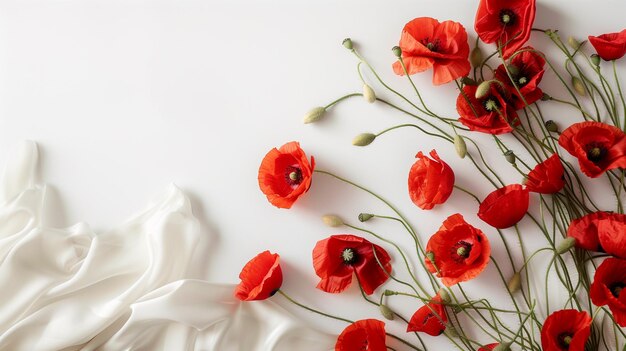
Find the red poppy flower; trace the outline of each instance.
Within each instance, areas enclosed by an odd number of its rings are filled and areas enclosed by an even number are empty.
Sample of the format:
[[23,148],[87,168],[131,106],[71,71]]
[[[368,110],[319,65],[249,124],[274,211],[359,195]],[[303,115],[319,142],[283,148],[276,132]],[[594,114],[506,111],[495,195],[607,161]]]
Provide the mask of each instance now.
[[578,159],[580,167],[583,173],[590,177],[594,178],[600,176],[607,170],[626,167],[626,135],[621,129],[604,123],[588,121],[574,124],[565,130],[559,137],[559,144],[572,155]]
[[[504,65],[500,65],[495,72],[496,79],[510,87],[509,90],[512,95],[512,103],[516,109],[521,109],[539,100],[543,95],[543,91],[537,86],[541,81],[545,71],[544,67],[546,62],[542,56],[534,51],[533,47],[526,47],[521,49],[518,53],[511,57],[508,67],[511,78],[508,75]],[[511,83],[515,82],[515,86]]]
[[500,344],[498,343],[491,343],[493,344],[486,345],[478,349],[478,351],[488,351],[492,350]]
[[475,22],[475,29],[480,39],[486,43],[495,43],[502,46],[503,56],[507,58],[524,45],[529,39],[536,11],[535,0],[510,0],[506,1],[496,0],[481,0],[477,12]]
[[420,208],[426,210],[432,209],[435,205],[444,203],[450,196],[454,186],[455,176],[451,168],[444,162],[439,157],[434,149],[430,153],[432,159],[426,156],[420,151],[416,156],[417,160],[410,169],[408,181],[409,194],[413,202]]
[[335,351],[360,351],[364,350],[375,351],[386,351],[387,349],[385,342],[386,337],[385,324],[381,321],[374,319],[366,319],[357,321],[345,328],[339,336],[335,346]]
[[519,184],[512,184],[496,190],[489,194],[481,203],[479,207],[478,217],[490,225],[496,228],[502,229],[510,227],[516,224],[523,218],[527,211],[529,206],[529,190],[524,188]]
[[296,200],[310,188],[312,175],[315,164],[313,156],[310,163],[308,161],[305,153],[300,147],[298,142],[290,142],[277,149],[275,148],[269,151],[264,158],[259,169],[258,179],[260,188],[270,202],[275,206],[281,208],[290,208]]
[[[402,50],[402,57],[407,71],[410,75],[424,71],[433,67],[433,85],[440,85],[467,75],[471,67],[468,59],[469,53],[468,36],[463,26],[459,22],[447,21],[441,22],[429,17],[419,17],[406,24],[402,32],[399,45]],[[404,71],[399,61],[393,64],[394,72],[399,75],[404,75]]]
[[519,125],[519,119],[514,109],[508,102],[503,94],[508,94],[500,88],[497,83],[491,85],[489,93],[485,96],[479,99],[475,97],[477,86],[469,85],[464,86],[457,99],[456,107],[460,117],[459,121],[473,131],[477,131],[492,134],[499,134],[508,133],[513,130],[511,126]]
[[554,154],[543,162],[535,166],[533,170],[529,172],[526,182],[526,189],[532,192],[547,194],[551,194],[559,192],[565,186],[564,172],[564,168],[558,155],[559,154]]
[[571,309],[566,310],[560,310],[555,312],[548,316],[543,325],[541,332],[541,339],[543,351],[584,351],[586,342],[590,335],[592,319],[587,312],[581,312]]
[[441,298],[438,293],[429,303],[423,306],[416,311],[411,318],[407,326],[407,332],[423,332],[433,336],[437,336],[441,334],[445,331],[448,318],[445,310],[445,306],[442,302]]
[[345,234],[341,235],[333,235],[326,239],[318,241],[313,251],[313,262],[316,273],[321,279],[317,286],[321,290],[332,293],[340,293],[348,287],[352,280],[352,273],[355,273],[365,293],[369,295],[387,280],[391,271],[390,257],[386,251],[381,247],[372,243],[365,239],[354,235]]
[[597,232],[600,245],[604,252],[619,258],[626,259],[626,215],[617,213],[610,213],[597,221]]
[[442,278],[443,285],[451,286],[460,282],[472,279],[481,273],[488,263],[491,251],[489,241],[483,232],[469,224],[465,221],[462,215],[458,214],[454,214],[447,218],[443,223],[439,231],[432,235],[427,244],[425,251],[434,255],[434,265],[428,258],[424,259],[429,272],[436,273]]
[[588,36],[589,41],[596,50],[597,54],[603,59],[609,61],[619,59],[626,54],[626,29],[624,29],[618,33],[613,33],[603,34],[599,36]]
[[614,258],[606,258],[600,265],[595,272],[594,279],[591,285],[589,294],[593,303],[597,306],[602,306],[607,305],[613,314],[613,317],[619,326],[626,327],[626,288],[626,260]]
[[598,224],[599,220],[607,218],[609,213],[600,211],[588,214],[572,221],[568,228],[567,236],[572,237],[576,239],[576,247],[592,251],[603,251],[599,241],[598,228]]
[[270,253],[269,251],[264,251],[257,255],[245,265],[239,275],[241,281],[235,290],[235,297],[242,301],[259,300],[263,300],[269,298],[281,287],[283,279],[282,272],[279,262],[279,255]]

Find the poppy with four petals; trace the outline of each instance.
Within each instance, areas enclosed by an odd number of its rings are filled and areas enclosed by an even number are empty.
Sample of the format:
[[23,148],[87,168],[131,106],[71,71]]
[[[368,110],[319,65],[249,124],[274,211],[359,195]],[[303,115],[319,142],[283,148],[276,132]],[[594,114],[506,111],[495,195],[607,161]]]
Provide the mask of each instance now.
[[423,332],[432,336],[437,336],[441,334],[445,331],[448,320],[444,305],[438,293],[429,303],[423,306],[416,311],[411,318],[407,326],[406,332]]
[[305,153],[300,147],[298,142],[289,142],[278,149],[274,148],[268,152],[262,161],[259,169],[258,180],[260,188],[270,202],[275,206],[281,208],[290,208],[298,198],[307,192],[310,187],[312,179],[312,175],[315,165],[314,158],[309,162]]
[[571,309],[557,311],[548,316],[543,325],[541,332],[541,340],[543,351],[584,351],[586,342],[590,335],[592,319],[587,312],[582,312]]
[[528,210],[529,206],[529,190],[524,188],[519,184],[511,184],[496,190],[489,194],[480,204],[478,213],[478,217],[494,228],[502,229],[510,227],[518,223],[524,216]]
[[543,95],[543,91],[538,86],[542,79],[545,69],[544,67],[546,63],[544,58],[531,47],[525,47],[511,57],[507,66],[501,65],[496,69],[495,74],[496,79],[508,86],[511,93],[511,97],[512,103],[517,110],[521,109],[541,99]]
[[339,293],[345,290],[351,283],[354,272],[364,292],[369,295],[389,278],[391,271],[390,256],[383,248],[361,237],[348,234],[333,235],[328,238],[318,241],[313,251],[313,264],[316,273],[321,279],[316,288],[331,293]]
[[608,170],[626,167],[626,134],[619,128],[600,122],[588,121],[573,124],[562,133],[559,138],[559,145],[569,152],[573,156],[577,158],[582,172],[586,175],[593,178],[598,177]]
[[477,86],[473,85],[465,85],[457,98],[456,106],[460,122],[471,130],[495,135],[509,133],[514,129],[511,127],[519,124],[519,120],[514,108],[508,101],[509,97],[506,96],[508,92],[502,89],[499,84],[495,83],[490,86],[489,92],[484,96],[480,98],[475,98]]
[[432,209],[435,205],[444,203],[450,196],[454,187],[455,175],[451,168],[443,161],[439,157],[436,151],[432,150],[430,153],[431,158],[427,157],[420,151],[416,156],[417,160],[410,169],[408,181],[409,194],[413,202],[420,208],[426,210]]
[[374,319],[363,319],[355,322],[346,327],[338,337],[335,347],[335,351],[361,351],[365,350],[372,351],[387,351],[385,340],[386,339],[385,324],[384,322]]
[[626,327],[626,260],[615,258],[606,258],[600,265],[595,272],[594,279],[589,290],[589,294],[594,305],[599,306],[608,305],[617,324],[622,327]]
[[622,58],[626,53],[626,29],[624,29],[620,32],[603,34],[598,36],[588,36],[589,41],[596,50],[598,56],[607,61],[616,60]]
[[279,255],[270,253],[269,251],[264,251],[259,254],[249,261],[243,268],[239,275],[241,281],[237,286],[235,290],[235,297],[242,301],[261,300],[269,298],[281,287],[283,279],[282,270],[279,264]]
[[[402,51],[402,59],[409,75],[421,72],[433,67],[433,85],[440,85],[467,75],[471,67],[468,59],[469,53],[468,37],[464,27],[460,23],[452,21],[441,22],[429,17],[422,17],[414,19],[406,24],[402,32],[399,46]],[[394,72],[399,75],[405,75],[401,62],[396,62],[393,66]]]
[[558,154],[553,154],[553,155],[541,163],[537,164],[528,174],[525,185],[529,191],[544,194],[551,194],[559,192],[565,186],[564,172],[564,168],[562,163]]
[[507,58],[524,45],[529,39],[536,12],[536,7],[535,0],[481,0],[477,12],[475,20],[475,30],[482,41],[486,43],[495,43],[503,47],[502,49],[504,58]]
[[435,258],[433,263],[428,257],[425,260],[426,266],[431,273],[437,273],[437,276],[441,277],[444,285],[451,286],[461,282],[470,280],[479,275],[485,268],[489,261],[491,249],[489,241],[483,232],[479,229],[474,227],[466,222],[461,214],[454,214],[447,218],[443,223],[441,227],[429,240],[426,247],[427,256],[430,254]]

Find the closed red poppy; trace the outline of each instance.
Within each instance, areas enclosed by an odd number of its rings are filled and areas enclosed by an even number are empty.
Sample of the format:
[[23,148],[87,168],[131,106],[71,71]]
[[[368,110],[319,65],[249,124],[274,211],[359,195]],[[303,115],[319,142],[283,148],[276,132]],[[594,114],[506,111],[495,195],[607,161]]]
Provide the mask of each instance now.
[[[441,22],[429,17],[422,17],[414,19],[404,26],[399,45],[402,50],[402,57],[407,71],[410,75],[424,71],[433,67],[433,85],[440,85],[467,75],[471,67],[468,59],[469,53],[468,37],[464,27],[459,22],[447,21]],[[394,72],[399,75],[404,75],[405,73],[399,61],[393,64]]]
[[595,272],[594,279],[589,290],[589,294],[594,305],[599,306],[608,305],[617,324],[622,327],[626,327],[626,260],[614,258],[606,258],[600,265]]
[[431,253],[434,257],[434,265],[429,258],[425,259],[426,266],[431,273],[436,273],[441,278],[444,285],[451,286],[461,282],[471,280],[482,272],[488,263],[491,251],[489,241],[483,232],[469,224],[465,221],[462,215],[458,214],[454,214],[447,218],[443,223],[441,227],[429,240],[426,247],[426,252]]
[[478,217],[490,225],[496,228],[502,229],[510,227],[516,224],[523,218],[527,211],[529,206],[529,193],[528,189],[524,189],[521,184],[511,184],[496,190],[489,194],[480,204],[478,213]]
[[619,59],[626,54],[626,29],[623,29],[621,32],[604,34],[597,36],[588,36],[589,41],[596,50],[598,56],[607,61]]
[[372,351],[386,351],[387,349],[385,342],[386,337],[385,324],[381,321],[374,319],[366,319],[354,322],[344,329],[338,338],[335,347],[335,351],[361,351],[365,350]]
[[516,109],[521,109],[541,99],[543,92],[538,86],[542,79],[545,69],[545,60],[540,54],[536,53],[532,47],[524,47],[516,54],[512,56],[508,64],[508,70],[511,76],[508,75],[504,65],[500,65],[495,72],[496,79],[510,87],[509,90],[512,95],[512,103]]
[[411,318],[407,326],[407,332],[423,332],[432,336],[437,336],[441,334],[445,331],[448,320],[444,305],[438,293],[429,303],[423,306],[416,311]]
[[448,199],[452,192],[454,185],[455,178],[454,173],[450,167],[443,161],[439,157],[435,150],[430,151],[431,159],[420,152],[416,155],[417,160],[410,169],[408,181],[409,194],[413,202],[420,208],[426,210],[432,209],[435,205],[444,203]]
[[486,43],[495,43],[502,47],[503,54],[504,58],[507,58],[524,45],[529,39],[536,12],[535,0],[510,0],[506,1],[496,0],[481,0],[477,12],[475,20],[475,29],[480,39]]
[[601,244],[600,246],[598,231],[598,223],[599,221],[608,217],[609,213],[600,211],[598,212],[591,213],[572,221],[568,227],[567,236],[575,238],[576,240],[575,246],[582,249],[593,251],[603,251]]
[[281,208],[290,208],[296,200],[310,188],[312,175],[315,164],[313,156],[309,164],[306,154],[300,147],[298,142],[290,142],[277,149],[275,148],[269,151],[263,159],[259,169],[258,179],[260,188],[270,202],[275,206]]
[[590,335],[592,319],[587,312],[581,312],[571,309],[557,311],[548,316],[543,325],[541,332],[541,339],[543,351],[584,351],[586,342]]
[[460,117],[459,121],[471,130],[492,134],[500,134],[512,132],[512,126],[519,125],[519,119],[512,105],[508,103],[505,91],[495,82],[490,88],[489,93],[479,99],[475,97],[477,86],[469,85],[464,86],[457,99],[456,106]]
[[535,166],[533,170],[530,171],[527,177],[525,185],[528,191],[545,194],[551,194],[559,192],[565,186],[564,172],[564,168],[558,155],[559,154],[553,154],[552,156]]
[[478,349],[478,351],[488,351],[492,350],[500,344],[498,343],[491,343],[493,344],[486,345]]
[[559,144],[572,155],[578,159],[579,165],[583,173],[590,177],[594,178],[600,176],[607,170],[626,167],[626,135],[621,129],[604,123],[589,121],[574,124],[565,130],[559,137]]
[[270,253],[269,251],[264,251],[257,255],[245,265],[239,275],[241,281],[235,290],[235,297],[242,301],[259,300],[263,300],[268,298],[274,294],[281,287],[283,279],[282,271],[279,262],[279,255]]
[[321,290],[332,293],[341,293],[351,284],[353,272],[356,275],[365,293],[369,295],[387,280],[391,271],[390,256],[382,247],[378,246],[361,237],[347,234],[333,235],[328,238],[318,241],[313,251],[313,262],[316,273],[321,279],[317,286]]

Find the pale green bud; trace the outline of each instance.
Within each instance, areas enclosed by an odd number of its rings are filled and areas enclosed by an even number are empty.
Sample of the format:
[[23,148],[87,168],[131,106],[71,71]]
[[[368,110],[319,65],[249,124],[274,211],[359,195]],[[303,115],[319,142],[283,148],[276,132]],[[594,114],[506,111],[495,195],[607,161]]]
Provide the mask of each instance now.
[[379,307],[379,309],[384,318],[385,318],[388,320],[394,320],[394,312],[387,306],[383,304],[382,303]]
[[375,140],[376,136],[375,134],[369,133],[363,133],[358,135],[353,139],[352,144],[356,146],[366,146],[370,144]]
[[344,224],[343,220],[339,217],[335,215],[325,215],[321,217],[324,224],[330,227],[338,227],[344,225]]
[[363,86],[363,96],[365,100],[369,103],[372,103],[376,101],[376,95],[374,91],[369,85],[365,84]]
[[304,122],[306,124],[313,123],[318,121],[323,118],[324,115],[326,111],[327,110],[323,107],[316,107],[312,109],[305,115]]
[[464,138],[459,135],[455,135],[454,140],[454,144],[457,155],[462,159],[467,155],[467,149],[466,144],[464,140]]
[[574,89],[579,95],[584,96],[586,95],[586,91],[583,83],[580,78],[574,76],[572,79],[571,83]]
[[556,252],[559,254],[562,254],[569,251],[572,247],[574,247],[576,243],[576,239],[572,237],[567,237],[559,243],[556,248]]

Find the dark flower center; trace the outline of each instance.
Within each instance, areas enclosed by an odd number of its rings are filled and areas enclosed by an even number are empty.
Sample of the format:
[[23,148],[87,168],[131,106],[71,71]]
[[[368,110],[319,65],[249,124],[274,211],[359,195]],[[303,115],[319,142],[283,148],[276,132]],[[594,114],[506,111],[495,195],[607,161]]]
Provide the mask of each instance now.
[[611,285],[609,288],[614,297],[619,298],[620,294],[624,289],[626,286],[626,284],[621,282],[619,282]]
[[498,101],[497,98],[492,95],[490,95],[482,100],[483,107],[489,112],[493,112],[498,110],[500,106]]
[[303,180],[302,173],[301,169],[293,166],[288,166],[285,171],[285,179],[290,186],[295,186],[299,185],[302,181]]
[[572,341],[573,334],[572,334],[568,332],[564,332],[566,333],[562,333],[558,336],[557,340],[560,346],[565,349],[569,349],[569,347]]
[[421,42],[427,49],[433,52],[438,52],[440,47],[440,40],[438,39],[431,40],[431,39],[427,37],[428,38],[423,39]]
[[585,146],[587,155],[587,159],[593,162],[594,163],[598,163],[606,156],[607,152],[607,150],[605,146],[601,144],[597,143],[591,143]]
[[351,248],[346,248],[341,252],[341,257],[344,263],[348,265],[352,265],[356,263],[357,262],[359,257],[358,254],[355,249]]
[[504,9],[500,11],[499,15],[500,21],[502,25],[507,26],[514,24],[516,19],[516,15],[512,10],[508,9]]
[[454,260],[458,262],[462,262],[464,260],[468,257],[469,257],[472,249],[472,244],[469,243],[465,241],[458,241],[452,248],[452,256]]

